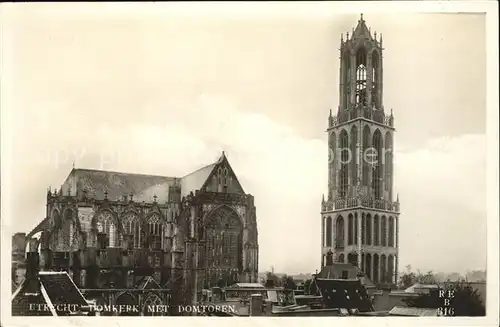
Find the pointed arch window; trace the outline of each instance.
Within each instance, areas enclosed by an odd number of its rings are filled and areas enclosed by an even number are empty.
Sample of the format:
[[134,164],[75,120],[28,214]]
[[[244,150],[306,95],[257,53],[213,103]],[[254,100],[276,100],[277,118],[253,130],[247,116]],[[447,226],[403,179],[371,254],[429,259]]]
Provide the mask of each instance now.
[[344,129],[340,134],[340,146],[341,160],[339,174],[339,196],[344,199],[347,195],[349,173],[348,175],[349,167],[348,168],[349,160],[349,155],[350,155],[349,151],[348,136],[347,132]]
[[366,64],[367,64],[366,55],[366,51],[363,49],[359,49],[356,55],[356,105],[366,105],[366,100],[367,96],[366,91],[367,73],[367,69]]
[[231,179],[228,168],[226,167],[219,167],[217,171],[216,178],[218,186],[218,192],[227,192],[228,186],[229,186],[232,179]]
[[376,154],[376,159],[374,160],[373,169],[372,180],[373,192],[375,199],[380,199],[382,196],[382,179],[383,175],[382,173],[383,169],[383,165],[382,161],[384,160],[382,157],[383,153],[382,152],[382,144],[383,142],[381,132],[378,130],[376,130],[373,137],[373,146],[375,150]]
[[351,65],[350,58],[349,54],[345,54],[344,57],[343,61],[344,71],[343,81],[344,85],[344,89],[343,108],[347,110],[349,109],[349,104],[351,100],[350,98],[351,92]]
[[97,243],[99,249],[104,249],[110,247],[116,247],[117,243],[117,230],[116,226],[114,222],[113,216],[109,211],[105,211],[100,213],[98,217],[96,225],[97,229]]
[[131,242],[132,243],[128,245],[134,248],[140,248],[140,238],[141,228],[139,219],[136,214],[134,214],[130,213],[125,216],[123,220],[123,223],[124,233],[132,238],[130,240]]
[[372,107],[376,109],[380,107],[378,92],[379,88],[379,66],[380,58],[376,50],[372,54],[372,88],[371,92],[372,92],[371,102]]
[[328,247],[332,246],[332,240],[333,234],[332,225],[332,221],[331,217],[328,217],[326,220],[326,228],[327,232],[326,237],[326,246]]
[[152,250],[160,250],[162,246],[161,238],[162,234],[162,228],[161,219],[159,215],[157,214],[153,214],[148,220],[147,224],[148,232],[148,241],[149,245]]

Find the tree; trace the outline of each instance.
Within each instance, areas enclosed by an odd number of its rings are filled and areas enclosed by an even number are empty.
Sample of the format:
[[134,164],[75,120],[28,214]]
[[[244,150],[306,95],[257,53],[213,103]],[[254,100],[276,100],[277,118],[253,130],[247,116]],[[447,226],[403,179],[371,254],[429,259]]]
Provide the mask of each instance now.
[[304,283],[304,293],[307,295],[316,295],[317,293],[317,289],[316,284],[313,279],[307,279]]
[[462,282],[456,282],[452,283],[446,283],[437,290],[433,290],[427,294],[423,294],[416,298],[411,298],[403,300],[408,307],[427,308],[439,309],[438,311],[441,315],[456,316],[485,316],[485,307],[481,300],[477,291],[471,287],[470,283]]
[[281,286],[285,288],[283,289],[289,289],[293,290],[296,289],[296,285],[292,277],[285,275],[284,275],[281,280]]
[[418,269],[415,274],[412,270],[411,264],[406,267],[406,272],[400,274],[400,279],[398,284],[398,288],[405,289],[417,283],[426,284],[437,284],[438,281],[435,273],[429,270],[426,274],[422,274]]

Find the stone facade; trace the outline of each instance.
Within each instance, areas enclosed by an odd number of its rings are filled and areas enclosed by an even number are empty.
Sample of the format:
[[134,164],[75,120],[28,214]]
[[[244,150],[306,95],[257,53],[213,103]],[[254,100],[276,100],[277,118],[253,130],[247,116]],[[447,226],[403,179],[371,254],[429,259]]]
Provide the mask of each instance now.
[[393,154],[394,116],[385,112],[383,101],[383,46],[382,35],[378,40],[376,33],[372,35],[362,16],[351,36],[341,40],[340,91],[340,102],[336,117],[330,112],[328,123],[329,160],[328,165],[328,191],[327,198],[323,198],[321,206],[322,234],[321,257],[322,266],[326,265],[326,257],[332,254],[335,262],[354,264],[361,268],[368,277],[377,284],[394,284],[397,280],[399,212],[399,195],[394,200],[393,187]]
[[217,285],[238,282],[257,282],[258,260],[258,240],[256,214],[253,195],[244,193],[224,153],[218,161],[182,178],[129,174],[74,168],[59,190],[47,192],[47,206],[46,217],[29,235],[17,234],[13,240],[13,258],[19,261],[20,253],[24,255],[27,243],[31,242],[30,248],[40,252],[40,270],[67,270],[77,286],[87,293],[100,293],[105,289],[133,290],[143,279],[152,277],[159,288],[172,290],[172,302],[190,303],[196,300],[202,289]]

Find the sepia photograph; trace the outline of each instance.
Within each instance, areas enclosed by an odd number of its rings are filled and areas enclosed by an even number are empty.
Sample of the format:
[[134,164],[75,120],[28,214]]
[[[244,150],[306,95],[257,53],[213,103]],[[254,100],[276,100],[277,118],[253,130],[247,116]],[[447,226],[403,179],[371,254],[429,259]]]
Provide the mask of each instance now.
[[216,324],[200,317],[293,318],[285,324],[309,323],[301,317],[320,317],[321,324],[352,324],[341,317],[375,319],[373,323],[402,325],[396,316],[416,326],[426,317],[432,325],[451,325],[451,317],[465,318],[463,325],[498,326],[498,5],[495,1],[371,2],[46,3],[5,3],[0,6],[1,56],[1,200],[2,324],[9,326],[40,325],[42,317],[53,317],[57,324],[92,325],[101,320],[114,325],[130,323],[130,317],[162,317],[146,324],[183,323],[171,317]]

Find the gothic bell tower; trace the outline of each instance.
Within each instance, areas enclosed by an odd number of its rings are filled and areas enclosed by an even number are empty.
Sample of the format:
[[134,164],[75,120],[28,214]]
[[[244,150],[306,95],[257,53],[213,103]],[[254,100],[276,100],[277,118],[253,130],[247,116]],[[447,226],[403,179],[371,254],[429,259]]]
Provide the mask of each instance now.
[[365,275],[377,284],[393,284],[397,282],[399,210],[399,198],[394,199],[393,188],[393,138],[395,130],[393,114],[385,112],[383,98],[383,44],[382,35],[372,34],[361,15],[356,27],[351,34],[347,33],[345,38],[341,36],[340,48],[339,103],[337,114],[333,116],[331,110],[328,120],[328,142],[329,146],[328,175],[328,189],[327,198],[323,197],[321,208],[322,230],[322,240],[321,257],[322,267],[333,262],[354,264],[361,268]]

